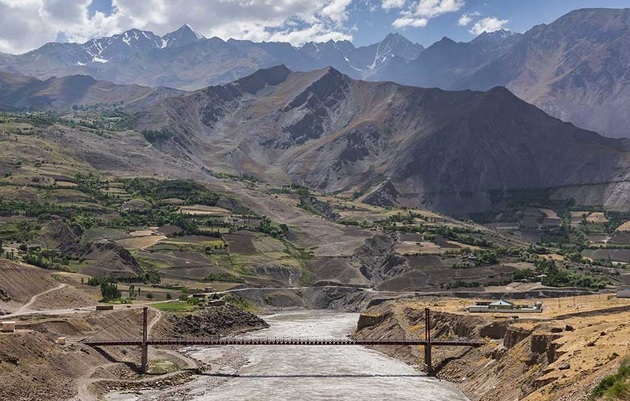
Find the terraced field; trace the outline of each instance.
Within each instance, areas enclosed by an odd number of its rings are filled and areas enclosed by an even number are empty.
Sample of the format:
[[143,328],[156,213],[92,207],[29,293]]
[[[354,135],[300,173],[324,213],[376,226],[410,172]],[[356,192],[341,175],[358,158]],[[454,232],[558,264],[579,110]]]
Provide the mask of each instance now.
[[[481,286],[494,282],[505,283],[511,279],[508,264],[552,258],[566,271],[589,272],[599,256],[623,259],[624,226],[621,220],[614,235],[607,231],[611,215],[598,211],[586,211],[587,226],[580,225],[582,211],[561,209],[544,205],[527,205],[495,216],[504,224],[516,224],[516,229],[496,231],[468,220],[455,219],[429,211],[411,208],[385,208],[362,203],[361,199],[318,193],[295,185],[279,187],[238,176],[209,174],[184,161],[158,152],[137,132],[99,131],[88,127],[73,128],[52,118],[51,123],[21,116],[7,118],[0,128],[0,161],[0,200],[16,200],[4,204],[6,216],[0,216],[0,239],[8,256],[56,269],[98,275],[111,275],[138,285],[183,282],[199,288],[206,284],[285,286],[332,283],[383,286],[389,289],[431,290],[443,286]],[[566,250],[579,245],[583,251],[582,237],[589,247],[619,243],[619,251],[590,249],[578,263],[567,259]],[[533,241],[544,248],[544,253],[527,248]],[[564,228],[563,218],[572,223]]]

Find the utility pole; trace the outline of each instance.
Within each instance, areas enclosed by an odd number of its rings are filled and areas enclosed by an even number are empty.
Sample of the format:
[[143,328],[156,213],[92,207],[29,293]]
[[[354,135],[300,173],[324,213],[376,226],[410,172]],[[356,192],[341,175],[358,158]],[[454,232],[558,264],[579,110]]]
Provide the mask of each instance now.
[[429,376],[433,376],[433,372],[431,351],[431,334],[430,309],[425,307],[425,338],[426,342],[425,349],[425,362],[427,374]]
[[147,344],[148,336],[148,307],[145,306],[143,309],[143,335],[141,349],[141,369],[140,369],[142,373],[147,373],[148,369],[148,342]]

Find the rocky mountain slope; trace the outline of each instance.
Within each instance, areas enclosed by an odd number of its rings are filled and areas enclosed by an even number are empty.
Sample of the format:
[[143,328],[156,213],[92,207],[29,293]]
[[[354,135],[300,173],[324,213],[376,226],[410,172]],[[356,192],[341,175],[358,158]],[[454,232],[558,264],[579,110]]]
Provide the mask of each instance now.
[[570,121],[581,127],[597,131],[605,135],[615,137],[629,137],[630,133],[627,127],[630,120],[630,113],[625,105],[630,97],[630,82],[628,75],[630,48],[630,10],[590,9],[575,11],[564,16],[551,24],[538,26],[525,33],[522,38],[492,62],[456,83],[453,87],[485,90],[497,85],[505,86],[521,98],[541,108],[545,111],[565,121]]
[[454,90],[465,89],[488,90],[496,86],[504,86],[522,99],[539,107],[551,115],[586,129],[593,130],[610,137],[630,137],[629,125],[630,115],[625,105],[630,97],[628,74],[630,49],[630,9],[585,9],[573,11],[548,25],[536,26],[523,34],[509,35],[504,30],[490,34],[484,33],[469,43],[458,43],[445,38],[429,47],[415,59],[403,65],[396,65],[379,72],[378,79],[386,79],[406,84]]
[[293,182],[323,191],[360,195],[367,202],[384,205],[420,206],[451,213],[472,212],[490,209],[504,191],[549,188],[560,188],[563,197],[575,197],[577,202],[622,207],[627,200],[620,189],[625,189],[629,162],[626,142],[609,139],[560,121],[519,99],[503,88],[495,88],[487,92],[462,91],[452,92],[354,80],[331,68],[305,73],[292,72],[283,65],[258,72],[228,85],[211,87],[182,96],[165,99],[149,109],[137,123],[137,129],[167,130],[174,137],[160,147],[163,151],[185,156],[196,163],[215,170],[253,174],[272,182]]
[[451,90],[465,89],[488,90],[496,86],[505,86],[522,99],[539,107],[553,116],[610,137],[629,137],[628,125],[630,115],[625,104],[630,96],[630,87],[627,75],[630,37],[630,9],[585,9],[573,11],[548,25],[539,25],[521,35],[507,35],[501,31],[490,34],[485,33],[469,43],[458,43],[445,38],[429,47],[414,60],[396,69],[383,70],[378,77],[412,85],[433,86]]
[[389,66],[370,79],[384,79],[415,86],[434,87],[451,90],[469,89],[488,90],[496,86],[504,86],[522,99],[539,107],[553,116],[610,137],[629,137],[630,133],[627,128],[630,116],[624,105],[630,96],[627,73],[630,37],[630,9],[585,9],[573,11],[548,25],[536,26],[523,34],[512,34],[507,31],[498,31],[490,34],[484,33],[469,43],[456,42],[446,37],[430,46],[415,59],[407,63]]
[[[384,70],[379,77],[401,83],[415,86],[430,87],[438,87],[444,89],[452,89],[467,88],[462,82],[510,50],[514,45],[522,40],[523,35],[504,30],[491,33],[483,33],[470,42],[456,42],[447,37],[443,38],[429,47],[415,59],[405,64]],[[474,79],[466,82],[473,85]]]

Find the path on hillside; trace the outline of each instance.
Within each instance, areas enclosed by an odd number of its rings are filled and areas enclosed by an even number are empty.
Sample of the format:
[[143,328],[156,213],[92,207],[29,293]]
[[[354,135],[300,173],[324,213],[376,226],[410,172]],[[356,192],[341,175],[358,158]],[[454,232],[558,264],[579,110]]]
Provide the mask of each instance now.
[[153,308],[149,308],[157,313],[156,314],[156,315],[151,321],[148,325],[147,332],[148,335],[150,335],[151,331],[152,328],[159,322],[162,317],[162,311],[158,310],[160,309]]
[[25,310],[29,309],[32,304],[41,296],[49,293],[63,288],[67,286],[66,284],[60,284],[60,285],[54,288],[44,291],[33,296],[31,298],[28,302],[24,305],[15,313],[13,315],[22,314]]

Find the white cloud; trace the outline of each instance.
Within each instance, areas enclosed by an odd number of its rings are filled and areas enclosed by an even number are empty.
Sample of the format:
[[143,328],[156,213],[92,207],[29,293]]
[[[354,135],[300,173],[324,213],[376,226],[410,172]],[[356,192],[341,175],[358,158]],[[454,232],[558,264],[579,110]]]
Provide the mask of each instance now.
[[497,31],[504,28],[504,27],[510,20],[502,20],[495,17],[487,17],[482,19],[475,23],[469,31],[471,34],[478,35],[484,32],[488,32],[488,33]]
[[397,8],[395,9],[399,9],[401,8],[405,5],[406,1],[407,0],[383,0],[381,6],[383,9],[387,10]]
[[465,4],[465,0],[420,0],[418,4],[416,5],[414,14],[422,17],[431,18],[439,16],[446,13],[455,12],[462,8]]
[[467,26],[473,20],[473,16],[474,17],[482,15],[478,12],[475,12],[471,13],[466,13],[462,14],[458,20],[458,25],[461,26]]
[[[392,25],[397,28],[410,27],[423,27],[427,25],[429,20],[438,16],[460,10],[465,4],[465,0],[419,0],[419,1],[411,4],[408,9],[403,9],[400,13],[402,16],[395,20]],[[396,0],[384,0],[383,3],[388,2],[393,3],[398,1]],[[401,8],[406,3],[402,2]]]
[[320,14],[325,17],[329,18],[332,22],[340,23],[346,21],[348,16],[347,8],[353,0],[333,0],[321,9]]
[[144,0],[113,0],[114,13],[107,16],[99,12],[90,17],[86,9],[93,0],[0,0],[0,52],[16,53],[27,51],[54,40],[61,32],[69,41],[81,43],[95,37],[113,35],[132,28],[146,29],[162,36],[188,22],[194,29],[208,37],[217,36],[224,39],[233,38],[259,41],[268,40],[286,40],[297,46],[311,40],[352,39],[352,29],[345,26],[352,0]]
[[428,23],[428,19],[424,18],[415,18],[408,16],[404,16],[395,20],[392,24],[395,28],[414,27],[425,27]]

